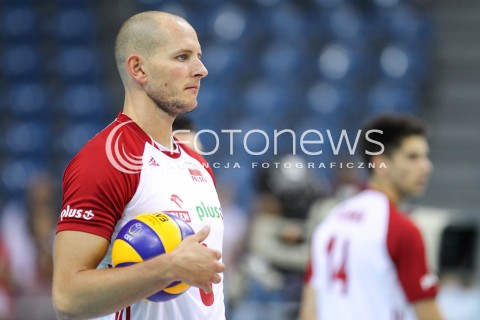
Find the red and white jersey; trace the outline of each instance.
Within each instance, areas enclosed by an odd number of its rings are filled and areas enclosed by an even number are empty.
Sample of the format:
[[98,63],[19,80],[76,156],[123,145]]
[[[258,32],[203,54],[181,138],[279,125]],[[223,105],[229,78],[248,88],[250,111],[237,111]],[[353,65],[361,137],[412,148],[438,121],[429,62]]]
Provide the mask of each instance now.
[[322,320],[376,320],[398,320],[417,319],[410,304],[422,299],[434,297],[437,291],[437,278],[427,270],[426,256],[423,241],[418,228],[390,202],[385,194],[372,190],[366,190],[336,206],[316,229],[312,238],[311,259],[306,279],[310,286],[315,289],[317,317]]
[[[121,112],[115,121],[89,141],[67,166],[63,180],[63,201],[61,214],[58,224],[58,232],[66,230],[75,230],[95,234],[107,239],[112,243],[120,229],[130,220],[139,214],[160,211],[174,214],[187,221],[196,233],[205,225],[210,225],[211,231],[204,243],[209,247],[222,251],[223,231],[223,216],[216,190],[214,177],[210,168],[202,157],[187,147],[178,144],[175,152],[169,151],[155,143],[138,125]],[[184,320],[214,320],[225,319],[223,283],[213,285],[213,294],[207,294],[192,286],[188,291],[171,301],[158,303],[142,300],[125,309],[100,319],[123,320],[167,319]],[[108,252],[98,268],[108,268],[112,265],[111,244]]]

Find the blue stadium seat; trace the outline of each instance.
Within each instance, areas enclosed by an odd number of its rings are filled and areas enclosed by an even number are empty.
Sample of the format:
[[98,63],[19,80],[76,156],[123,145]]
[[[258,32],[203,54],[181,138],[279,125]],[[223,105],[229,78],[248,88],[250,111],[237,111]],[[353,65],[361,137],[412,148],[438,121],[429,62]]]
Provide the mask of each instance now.
[[39,121],[22,121],[20,122],[15,122],[8,125],[5,136],[5,144],[8,153],[16,157],[23,156],[36,156],[40,157],[48,155],[50,152],[50,128],[47,123]]
[[2,65],[3,71],[6,77],[12,80],[23,80],[21,79],[29,80],[38,79],[41,74],[42,59],[39,50],[39,48],[34,45],[26,44],[15,44],[17,45],[6,46],[6,47],[3,53]]
[[327,8],[334,8],[348,2],[348,0],[314,0],[314,4],[320,8],[324,9]]
[[90,0],[57,0],[58,4],[59,4],[65,7],[65,6],[69,6],[74,7],[72,6],[79,7],[89,7],[92,3],[94,1]]
[[[158,4],[154,5],[154,9],[159,9],[157,10],[168,12],[183,17],[187,17],[187,9],[185,5],[181,3],[178,3],[178,1],[170,0],[165,0]],[[145,6],[145,9],[148,9],[148,6]],[[138,3],[141,0],[137,0]]]
[[276,40],[267,45],[261,57],[261,68],[264,75],[273,79],[284,78],[288,78],[293,83],[295,83],[295,78],[303,73],[302,72],[303,61],[302,52],[299,48],[293,47],[288,42]]
[[380,7],[386,8],[395,6],[402,1],[405,1],[403,0],[371,0],[372,3],[378,7],[382,8]]
[[72,157],[94,136],[104,127],[98,123],[92,122],[77,122],[75,123],[70,123],[63,131],[60,135],[61,138],[57,141],[58,145],[55,146],[57,152],[62,153],[66,157]]
[[67,87],[61,99],[61,107],[64,114],[67,115],[70,121],[81,121],[85,120],[90,121],[98,121],[104,118],[106,108],[107,98],[103,92],[104,90],[98,86],[87,84],[78,84]]
[[8,5],[26,5],[35,4],[39,2],[36,0],[4,0],[3,2]]
[[90,10],[83,8],[72,7],[70,8],[60,9],[55,18],[54,27],[52,31],[58,42],[74,43],[76,44],[83,43],[87,43],[92,42],[93,38],[94,19]]
[[328,43],[321,51],[318,58],[318,66],[320,74],[327,79],[335,81],[344,79],[352,73],[358,65],[358,59],[354,60],[356,57],[356,52],[344,44],[340,43]]
[[258,8],[262,8],[269,10],[275,10],[284,5],[287,4],[295,2],[296,1],[286,0],[251,0],[249,1],[254,3],[252,8],[251,9],[251,10],[255,10]]
[[17,5],[13,6],[7,6],[3,9],[3,13],[0,18],[0,31],[7,41],[13,42],[24,41],[35,41],[38,37],[38,11],[31,6],[20,6]]
[[284,39],[299,46],[301,46],[304,39],[307,25],[306,22],[306,17],[303,10],[299,6],[292,4],[295,2],[289,2],[287,3],[282,3],[273,10],[268,10],[267,21],[266,21],[269,27],[269,33],[280,39]]
[[324,118],[327,123],[345,120],[348,115],[356,112],[354,111],[359,109],[359,101],[355,97],[355,92],[352,88],[325,81],[320,81],[312,84],[307,93],[308,113],[314,116]]
[[48,117],[49,111],[49,96],[47,88],[38,82],[19,82],[11,85],[8,92],[8,106],[10,114],[14,115],[18,119],[44,120]]
[[359,9],[350,5],[341,5],[331,10],[328,16],[328,27],[330,35],[334,41],[342,41],[350,44],[351,45],[362,45],[371,36],[368,33],[369,29],[366,22],[366,18]]
[[202,59],[204,64],[209,72],[207,79],[202,81],[202,85],[206,82],[218,82],[214,80],[221,80],[222,83],[235,81],[235,78],[231,76],[237,74],[242,71],[243,64],[242,61],[242,52],[238,48],[228,44],[223,44],[217,41],[211,41],[202,47],[203,54]]
[[28,183],[35,174],[45,170],[45,159],[35,156],[36,157],[12,158],[8,158],[1,164],[0,169],[1,179],[0,186],[0,190],[4,190],[8,198],[18,200],[22,197]]
[[258,172],[257,168],[252,169],[252,162],[240,162],[242,167],[233,169],[231,168],[237,161],[233,158],[228,158],[224,160],[220,160],[220,164],[230,163],[230,168],[225,168],[221,167],[214,170],[215,175],[218,187],[222,188],[228,187],[235,195],[236,200],[239,206],[247,212],[251,212],[254,194],[255,191],[252,187],[255,182],[254,178]]
[[56,70],[63,79],[68,82],[83,81],[93,81],[98,75],[98,68],[97,68],[99,57],[96,51],[91,46],[66,46],[58,52],[58,65],[62,66]]
[[368,109],[369,114],[372,115],[388,112],[399,113],[409,113],[414,114],[418,112],[419,104],[418,98],[413,90],[388,80],[383,80],[374,85],[370,90],[367,97]]
[[202,128],[214,128],[223,123],[225,126],[225,118],[235,100],[234,95],[231,88],[225,85],[211,81],[202,81],[200,92],[197,99],[198,105],[192,115]]
[[401,42],[419,48],[426,47],[432,39],[432,24],[429,20],[431,19],[425,12],[415,8],[411,5],[407,4],[401,4],[394,7],[389,16],[390,28],[392,39],[395,41]]
[[217,39],[229,42],[237,41],[242,37],[246,29],[246,16],[244,12],[240,7],[232,5],[225,5],[214,11],[214,13],[211,17],[212,21],[213,33]]
[[290,119],[290,113],[295,111],[296,103],[296,96],[292,88],[287,88],[284,83],[274,81],[271,79],[260,79],[250,84],[245,92],[244,103],[245,110],[251,115],[257,117],[262,120],[268,121],[277,126],[281,126]]
[[418,86],[425,80],[428,73],[429,65],[428,60],[425,55],[418,51],[395,43],[386,44],[380,55],[379,63],[383,78],[384,77],[389,78],[403,83],[404,84],[412,86]]
[[149,6],[156,6],[161,4],[167,1],[164,0],[135,0],[142,5]]

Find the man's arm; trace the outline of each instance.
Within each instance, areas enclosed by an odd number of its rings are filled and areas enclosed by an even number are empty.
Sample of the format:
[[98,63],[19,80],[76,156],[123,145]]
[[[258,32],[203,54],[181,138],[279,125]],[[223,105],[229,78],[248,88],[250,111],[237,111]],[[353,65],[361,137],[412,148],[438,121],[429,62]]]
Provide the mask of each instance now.
[[82,232],[72,231],[63,231],[58,233],[55,241],[54,250],[53,303],[59,319],[79,319],[95,317],[115,312],[157,292],[177,280],[183,281],[190,285],[201,288],[207,292],[211,292],[210,283],[218,283],[222,280],[220,274],[224,269],[224,265],[218,261],[222,255],[216,250],[205,247],[200,244],[209,234],[209,229],[205,228],[194,235],[188,237],[172,252],[156,257],[144,262],[121,268],[101,269],[96,269],[109,248],[109,241],[99,236]]
[[435,301],[435,299],[426,299],[413,303],[414,310],[419,320],[443,320],[443,318],[439,310]]
[[310,285],[306,284],[305,284],[303,291],[303,293],[300,308],[300,320],[317,320],[315,304],[315,291]]

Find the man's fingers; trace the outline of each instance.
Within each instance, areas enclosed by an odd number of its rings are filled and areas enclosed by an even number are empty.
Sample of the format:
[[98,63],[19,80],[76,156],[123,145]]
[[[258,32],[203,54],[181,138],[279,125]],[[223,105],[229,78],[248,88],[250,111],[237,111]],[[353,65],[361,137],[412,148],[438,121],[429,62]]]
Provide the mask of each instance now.
[[210,232],[210,226],[206,225],[199,231],[192,236],[195,240],[196,242],[200,243],[206,239]]
[[206,293],[208,294],[212,292],[212,288],[210,284],[209,284],[205,286],[201,286],[200,289]]
[[213,255],[217,260],[221,260],[220,259],[222,256],[221,252],[217,250],[213,250]]
[[215,271],[219,273],[223,273],[225,269],[225,265],[223,263],[219,262],[218,262],[216,266]]
[[211,282],[216,284],[220,283],[222,279],[220,275],[219,274],[215,274],[211,281]]

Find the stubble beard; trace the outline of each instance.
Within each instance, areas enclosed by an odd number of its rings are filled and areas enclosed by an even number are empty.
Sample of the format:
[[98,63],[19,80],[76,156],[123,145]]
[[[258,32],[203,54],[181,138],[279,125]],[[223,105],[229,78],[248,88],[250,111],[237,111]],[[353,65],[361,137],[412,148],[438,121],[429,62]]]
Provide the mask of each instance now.
[[170,100],[165,98],[162,92],[156,93],[146,93],[155,104],[158,109],[163,111],[171,117],[176,118],[177,116],[191,112],[196,108],[196,103],[194,106],[190,106],[186,103],[179,100]]

